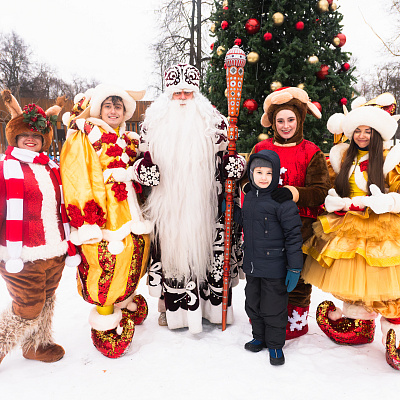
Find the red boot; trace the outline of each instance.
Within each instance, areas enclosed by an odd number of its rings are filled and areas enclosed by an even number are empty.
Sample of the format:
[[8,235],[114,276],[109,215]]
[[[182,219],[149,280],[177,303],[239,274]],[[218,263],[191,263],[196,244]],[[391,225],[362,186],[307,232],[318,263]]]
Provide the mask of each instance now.
[[396,370],[400,370],[400,345],[396,349],[396,335],[400,337],[400,318],[386,318],[382,316],[380,320],[381,324],[383,344],[385,345],[386,349],[386,360],[389,365]]
[[289,303],[288,306],[288,322],[286,328],[286,340],[288,340],[296,338],[306,334],[308,331],[308,320],[309,306],[305,307],[294,306]]
[[365,344],[370,343],[374,340],[375,326],[375,320],[370,320],[354,319],[343,317],[335,321],[329,319],[328,312],[337,310],[334,303],[330,301],[324,301],[318,306],[316,314],[317,323],[321,329],[330,339],[339,344]]
[[124,309],[129,313],[131,319],[133,320],[135,325],[139,325],[142,324],[147,317],[148,313],[148,307],[147,303],[145,299],[142,295],[138,294],[140,295],[135,295],[132,300],[136,303],[137,307],[137,310],[133,312],[128,309]]
[[100,331],[93,328],[91,330],[92,341],[97,350],[98,350],[105,356],[111,358],[120,358],[128,350],[133,338],[135,327],[134,323],[130,317],[129,312],[125,310],[122,310],[122,318],[117,328],[105,331]]

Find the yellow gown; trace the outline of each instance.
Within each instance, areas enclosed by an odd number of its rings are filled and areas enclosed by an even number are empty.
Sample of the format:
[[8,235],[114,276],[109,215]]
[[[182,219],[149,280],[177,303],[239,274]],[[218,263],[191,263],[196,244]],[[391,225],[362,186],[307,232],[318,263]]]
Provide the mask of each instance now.
[[[346,302],[363,306],[369,311],[375,311],[389,318],[396,318],[400,316],[400,216],[394,213],[376,214],[367,207],[364,211],[349,211],[342,215],[331,213],[320,216],[313,226],[314,234],[303,246],[303,252],[308,254],[303,270],[302,275],[306,282],[310,283]],[[366,196],[366,186],[360,185],[360,177],[367,181],[366,167],[359,166],[368,159],[368,153],[359,151],[349,180],[351,191],[350,197]],[[400,192],[400,165],[396,164],[386,175],[386,183],[389,191]],[[393,155],[390,160],[393,164]]]
[[[87,302],[105,307],[124,300],[134,293],[140,279],[145,274],[149,250],[149,229],[141,215],[135,185],[131,182],[116,182],[112,175],[113,168],[129,168],[136,160],[139,135],[133,132],[125,132],[122,128],[114,130],[98,118],[76,120],[63,147],[60,158],[65,204],[70,220],[71,228],[71,241],[77,245],[83,261],[78,268],[78,291]],[[110,242],[116,243],[122,251],[110,253]]]

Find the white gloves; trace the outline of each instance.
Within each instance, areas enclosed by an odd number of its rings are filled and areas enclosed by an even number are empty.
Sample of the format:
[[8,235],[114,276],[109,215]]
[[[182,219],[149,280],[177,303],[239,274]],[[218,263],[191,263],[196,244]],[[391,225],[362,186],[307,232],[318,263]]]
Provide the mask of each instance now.
[[339,197],[339,196],[336,191],[333,188],[328,191],[328,195],[325,200],[325,207],[328,212],[342,211],[348,211],[352,203],[351,199],[347,197],[343,198]]
[[383,193],[381,191],[374,183],[370,187],[371,196],[367,197],[365,202],[366,206],[370,207],[375,214],[381,214],[389,212],[396,213],[400,212],[400,194],[395,192]]

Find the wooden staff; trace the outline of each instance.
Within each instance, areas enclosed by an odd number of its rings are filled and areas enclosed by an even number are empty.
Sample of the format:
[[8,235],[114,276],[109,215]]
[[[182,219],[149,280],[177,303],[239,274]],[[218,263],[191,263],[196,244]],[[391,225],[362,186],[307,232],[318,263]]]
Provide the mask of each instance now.
[[[225,61],[227,85],[228,111],[229,120],[228,135],[228,154],[233,156],[236,152],[236,141],[238,137],[237,118],[239,114],[244,71],[244,66],[246,62],[245,52],[236,45],[226,53]],[[222,330],[226,330],[226,323],[228,302],[228,298],[230,282],[230,260],[231,256],[232,226],[233,211],[234,207],[233,194],[235,190],[235,181],[228,178],[225,183],[226,204],[225,217],[225,231],[224,254],[223,279],[222,317]]]

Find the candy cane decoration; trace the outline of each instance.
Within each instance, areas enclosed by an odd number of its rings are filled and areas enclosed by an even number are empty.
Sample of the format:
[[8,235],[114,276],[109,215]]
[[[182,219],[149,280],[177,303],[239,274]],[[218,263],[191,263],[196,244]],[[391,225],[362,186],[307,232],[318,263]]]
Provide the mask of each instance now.
[[[225,61],[227,85],[228,111],[229,120],[228,135],[228,149],[229,155],[234,155],[236,151],[236,141],[238,137],[238,129],[236,125],[239,113],[244,71],[244,66],[246,62],[245,52],[236,45],[226,53]],[[226,204],[225,217],[225,231],[224,254],[223,279],[222,317],[222,330],[226,330],[226,322],[228,302],[230,271],[231,246],[232,236],[232,223],[234,202],[233,201],[233,194],[235,190],[235,181],[232,179],[227,179],[225,183]]]

